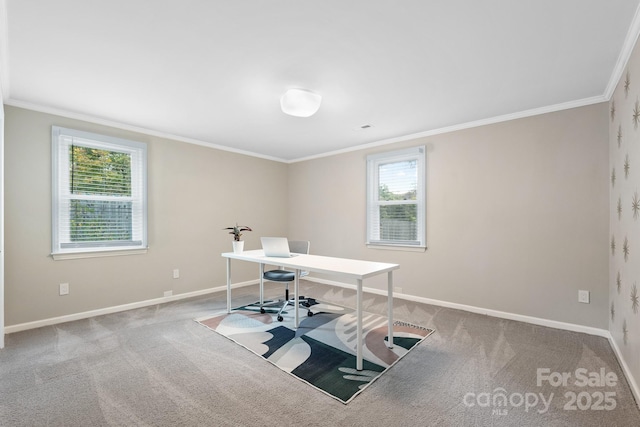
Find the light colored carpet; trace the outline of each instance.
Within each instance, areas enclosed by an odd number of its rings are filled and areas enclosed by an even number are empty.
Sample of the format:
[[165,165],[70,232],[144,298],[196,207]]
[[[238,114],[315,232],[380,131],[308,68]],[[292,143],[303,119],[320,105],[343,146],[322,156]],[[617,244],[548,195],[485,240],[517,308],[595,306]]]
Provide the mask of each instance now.
[[[607,339],[489,317],[455,310],[397,300],[394,318],[435,329],[436,331],[347,406],[311,388],[230,341],[198,325],[193,319],[225,310],[225,293],[202,297],[7,335],[5,349],[0,351],[0,426],[242,426],[246,425],[311,426],[436,426],[640,426],[640,414]],[[585,392],[597,401],[597,392],[613,394],[614,410],[567,409],[568,395]],[[304,293],[328,301],[354,306],[354,292],[305,282]],[[618,379],[615,386],[594,387],[575,385],[577,368],[592,372],[613,373]],[[537,385],[537,368],[574,375],[566,386]],[[517,399],[528,393],[554,397],[545,413],[542,402],[528,408]],[[234,291],[234,305],[250,303],[258,292],[256,286]],[[385,314],[385,298],[367,295],[364,302],[365,310]],[[502,393],[512,401],[500,407],[501,399],[492,400]],[[282,289],[276,286],[267,288],[267,297]],[[587,396],[582,394],[581,406],[585,407]]]

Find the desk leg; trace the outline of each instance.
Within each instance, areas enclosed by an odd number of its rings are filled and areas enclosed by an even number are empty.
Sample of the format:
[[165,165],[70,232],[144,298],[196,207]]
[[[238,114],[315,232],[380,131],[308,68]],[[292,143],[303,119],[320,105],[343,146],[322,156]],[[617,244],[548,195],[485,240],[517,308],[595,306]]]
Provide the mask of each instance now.
[[393,272],[389,270],[388,275],[388,348],[394,348],[393,333]]
[[227,281],[227,313],[231,313],[231,259],[227,257],[226,261]]
[[301,270],[296,269],[295,271],[294,292],[294,303],[293,307],[294,311],[294,315],[295,323],[294,323],[296,330],[299,326],[299,312],[298,308],[299,296],[299,279],[301,271]]
[[362,316],[362,280],[358,278],[357,283],[357,299],[356,303],[357,319],[357,352],[356,369],[359,371],[363,370],[363,345]]
[[262,313],[264,301],[264,264],[260,262],[259,267],[259,289],[260,301],[259,299],[261,311]]

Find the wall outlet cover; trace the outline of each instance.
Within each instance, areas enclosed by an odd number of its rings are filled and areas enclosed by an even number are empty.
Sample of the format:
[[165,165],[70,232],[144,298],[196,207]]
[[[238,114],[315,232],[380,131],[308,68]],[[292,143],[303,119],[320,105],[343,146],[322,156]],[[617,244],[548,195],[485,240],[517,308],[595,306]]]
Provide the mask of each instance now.
[[68,295],[69,293],[69,283],[60,283],[59,286],[59,295]]
[[579,290],[578,300],[580,303],[584,303],[589,304],[590,302],[590,292],[585,290]]

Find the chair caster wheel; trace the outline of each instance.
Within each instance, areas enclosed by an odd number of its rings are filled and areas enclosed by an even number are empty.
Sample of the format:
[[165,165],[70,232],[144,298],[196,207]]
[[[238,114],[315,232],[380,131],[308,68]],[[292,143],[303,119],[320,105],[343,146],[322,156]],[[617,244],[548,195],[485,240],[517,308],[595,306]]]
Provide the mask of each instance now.
[[260,309],[260,313],[263,314],[267,313],[266,312],[266,311],[265,309],[261,307]]
[[307,315],[309,316],[307,317],[311,317],[315,314],[311,311],[308,311]]
[[283,316],[279,315],[278,314],[277,319],[280,323],[281,322],[283,321]]
[[307,302],[305,302],[301,304],[303,306],[308,308],[309,306],[310,308],[310,304]]

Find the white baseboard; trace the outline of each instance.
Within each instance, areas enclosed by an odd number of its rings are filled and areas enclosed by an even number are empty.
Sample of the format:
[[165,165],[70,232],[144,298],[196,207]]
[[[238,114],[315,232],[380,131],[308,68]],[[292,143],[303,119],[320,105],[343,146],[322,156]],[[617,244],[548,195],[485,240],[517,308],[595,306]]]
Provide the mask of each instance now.
[[636,402],[636,403],[640,408],[640,389],[625,360],[622,355],[620,349],[610,333],[608,337],[610,344],[613,350],[626,378]]
[[[623,357],[617,344],[608,330],[528,316],[444,301],[404,294],[395,292],[394,297],[411,301],[428,304],[506,319],[559,329],[588,334],[607,338],[616,356],[634,396],[636,402],[640,407],[640,389]],[[18,324],[5,327],[5,333],[8,334],[41,327],[113,313],[165,303],[227,290],[225,285],[216,287],[192,292],[142,301],[46,319]],[[307,276],[305,280],[318,283],[355,290],[355,285]],[[386,296],[386,291],[367,287],[363,287],[364,292]],[[257,280],[233,284],[232,289],[258,284]]]
[[[528,316],[495,310],[410,295],[395,292],[393,297],[407,300],[481,314],[538,325],[604,337],[611,340],[611,336],[608,330]],[[170,302],[226,290],[226,285],[213,288],[175,295],[168,297],[163,297],[116,306],[109,307],[78,313],[7,326],[5,328],[6,334],[82,319]],[[355,290],[355,285],[308,276],[304,279],[313,282]],[[363,287],[364,292],[386,296],[386,291],[373,288]],[[249,281],[233,284],[231,289],[257,284],[258,280]]]
[[[433,305],[461,310],[478,314],[482,314],[494,317],[518,321],[543,326],[587,334],[607,338],[622,369],[624,375],[631,389],[634,398],[639,408],[640,406],[640,389],[633,375],[623,357],[617,344],[608,330],[563,322],[495,310],[443,301],[403,294],[394,292],[394,298],[398,298]],[[357,286],[349,284],[306,276],[304,280],[355,290]],[[382,290],[363,287],[363,291],[374,294],[386,296],[386,290]]]
[[[51,318],[30,322],[6,326],[4,332],[8,334],[36,328],[58,324],[108,314],[130,310],[184,299],[208,294],[221,291],[226,291],[226,285],[212,288],[164,297],[157,298],[126,304],[98,309]],[[232,285],[232,289],[240,288],[246,286],[257,284],[258,280],[237,283]]]
[[[416,296],[394,292],[394,298],[398,298],[416,302],[428,304],[470,312],[500,318],[512,320],[548,327],[593,335],[607,338],[611,337],[608,330],[580,325],[512,313],[455,303]],[[307,276],[304,280],[355,290],[356,286],[354,285]],[[374,294],[386,296],[386,290],[363,287],[363,291]]]

